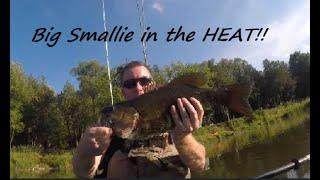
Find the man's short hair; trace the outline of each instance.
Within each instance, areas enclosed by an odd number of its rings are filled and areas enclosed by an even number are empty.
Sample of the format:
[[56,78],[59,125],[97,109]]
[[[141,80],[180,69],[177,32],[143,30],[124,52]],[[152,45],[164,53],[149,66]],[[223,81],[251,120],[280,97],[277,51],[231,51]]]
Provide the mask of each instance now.
[[150,73],[151,75],[151,70],[148,65],[147,65],[144,63],[140,61],[135,60],[133,61],[132,61],[128,63],[122,67],[121,66],[120,73],[120,81],[122,84],[123,80],[124,72],[128,69],[130,69],[138,66],[142,66],[146,68]]

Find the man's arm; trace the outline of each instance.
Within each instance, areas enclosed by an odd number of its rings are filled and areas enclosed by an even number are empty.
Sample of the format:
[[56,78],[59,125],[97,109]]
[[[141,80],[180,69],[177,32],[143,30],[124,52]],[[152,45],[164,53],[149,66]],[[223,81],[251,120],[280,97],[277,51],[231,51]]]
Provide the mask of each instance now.
[[73,170],[77,177],[86,178],[92,178],[94,175],[99,165],[102,156],[88,156],[84,154],[82,155],[79,153],[77,151],[75,155],[74,155],[72,163],[73,163]]
[[176,135],[173,136],[174,141],[177,149],[179,153],[181,159],[186,165],[188,167],[193,171],[203,171],[205,168],[205,150],[204,146],[197,141],[196,140],[192,135],[193,134],[188,134],[188,135],[180,137]]
[[80,142],[75,151],[72,162],[73,166],[73,170],[76,175],[76,176],[84,178],[92,178],[94,175],[100,163],[103,154],[105,153],[109,146],[111,139],[110,137],[113,131],[109,128],[103,127],[92,127],[87,129],[80,141]]
[[198,100],[194,98],[190,98],[190,102],[185,98],[179,99],[178,98],[177,102],[178,109],[174,106],[171,107],[171,113],[176,125],[172,133],[172,138],[179,153],[180,157],[185,164],[193,171],[203,171],[205,168],[205,153],[206,155],[205,147],[196,140],[192,135],[192,131],[199,128],[201,126],[204,113],[204,111],[201,104]]

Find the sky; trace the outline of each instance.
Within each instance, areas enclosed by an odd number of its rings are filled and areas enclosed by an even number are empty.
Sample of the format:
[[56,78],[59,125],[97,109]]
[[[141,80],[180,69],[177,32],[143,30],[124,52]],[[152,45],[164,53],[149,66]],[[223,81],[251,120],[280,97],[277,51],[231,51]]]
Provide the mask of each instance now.
[[[110,66],[115,67],[126,62],[126,60],[143,60],[143,49],[140,41],[141,33],[139,22],[139,17],[144,17],[145,27],[150,27],[149,31],[157,33],[157,41],[148,41],[146,47],[149,64],[162,67],[178,61],[185,63],[195,63],[214,58],[217,62],[222,58],[242,58],[258,70],[264,69],[262,63],[264,59],[277,60],[288,62],[290,54],[295,51],[310,52],[310,0],[304,0],[198,0],[143,0],[144,16],[138,11],[137,0],[105,0],[106,23],[109,34],[116,25],[129,28],[124,33],[134,32],[132,40],[127,42],[108,42],[108,47]],[[30,0],[26,1],[16,0],[10,0],[10,55],[11,61],[21,64],[26,74],[36,77],[44,76],[48,85],[57,93],[61,92],[66,82],[71,82],[77,89],[78,81],[71,75],[70,70],[81,62],[91,60],[98,60],[102,65],[106,65],[106,50],[104,41],[79,41],[79,37],[74,42],[67,42],[75,37],[71,33],[74,28],[81,28],[81,31],[73,31],[80,37],[82,32],[95,32],[99,35],[104,32],[102,0],[69,0],[65,1],[59,0]],[[188,42],[179,39],[170,42],[166,41],[168,31],[175,27],[176,31],[181,26],[185,33],[195,32],[193,40]],[[218,41],[218,34],[213,42],[209,36],[205,41],[201,41],[209,27],[212,34],[218,27],[220,33],[225,28],[232,28],[223,32],[227,34],[221,39],[229,39],[235,35],[230,41]],[[247,42],[249,32],[244,29],[263,28],[262,32],[257,39],[258,31],[252,32],[251,37]],[[46,28],[43,38],[39,40],[41,36],[36,33],[39,28]],[[60,31],[60,36],[52,48],[46,44],[51,44]],[[241,28],[241,42],[236,31]],[[263,37],[265,29],[268,28],[267,34]],[[33,43],[32,38],[39,41]]]

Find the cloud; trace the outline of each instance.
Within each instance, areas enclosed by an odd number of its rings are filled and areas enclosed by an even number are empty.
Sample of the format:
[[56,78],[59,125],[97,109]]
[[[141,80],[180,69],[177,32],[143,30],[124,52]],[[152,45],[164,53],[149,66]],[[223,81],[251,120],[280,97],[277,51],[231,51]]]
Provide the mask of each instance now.
[[269,26],[274,32],[270,34],[269,41],[269,46],[274,46],[272,49],[272,56],[288,56],[293,51],[297,49],[306,50],[310,50],[310,44],[309,46],[310,40],[310,10],[308,6],[303,6],[303,7],[281,22],[274,22]]
[[239,46],[239,42],[231,45],[227,50],[223,52],[223,55],[228,55],[229,58],[234,57],[240,57],[246,59],[250,64],[254,65],[257,69],[262,69],[262,61],[267,58],[270,60],[280,60],[289,61],[289,55],[295,51],[308,52],[310,51],[310,3],[306,3],[304,5],[300,5],[297,9],[283,18],[274,21],[262,28],[268,27],[269,31],[263,41],[257,41],[243,42]]
[[163,5],[162,5],[158,2],[154,2],[152,6],[152,8],[159,12],[160,13],[164,12],[163,11]]

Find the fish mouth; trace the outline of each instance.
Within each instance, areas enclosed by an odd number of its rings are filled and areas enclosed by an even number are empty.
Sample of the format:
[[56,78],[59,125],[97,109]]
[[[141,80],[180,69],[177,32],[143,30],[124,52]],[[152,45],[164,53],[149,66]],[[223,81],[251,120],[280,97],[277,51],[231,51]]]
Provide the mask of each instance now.
[[138,113],[134,110],[136,109],[128,109],[132,112],[128,113],[127,114],[127,110],[125,110],[119,111],[122,109],[118,108],[118,112],[115,112],[110,118],[109,123],[108,121],[109,126],[111,126],[117,136],[118,136],[125,139],[133,139],[136,135],[138,131],[138,125],[139,117],[139,113]]
[[130,128],[128,129],[130,129],[127,135],[126,134],[126,139],[135,139],[138,133],[138,120],[136,119],[134,119],[132,123]]
[[123,127],[113,127],[113,129],[116,135],[117,135],[122,138],[127,139],[135,139],[135,137],[136,137],[138,133],[138,129],[136,125],[129,125],[131,126]]
[[127,130],[122,130],[118,131],[118,133],[115,133],[122,138],[127,139],[135,139],[137,134],[137,133],[136,129],[131,129]]

